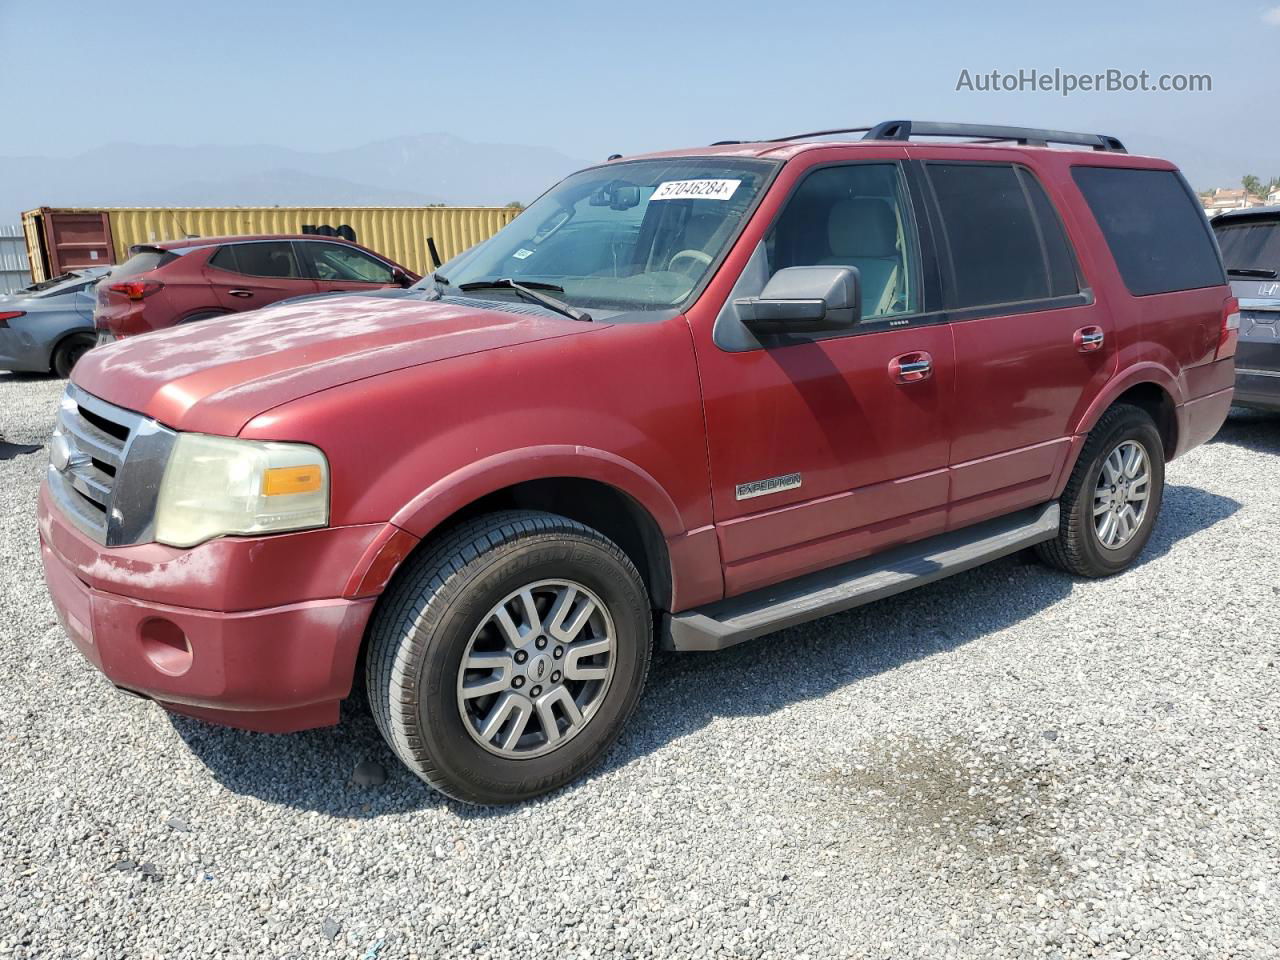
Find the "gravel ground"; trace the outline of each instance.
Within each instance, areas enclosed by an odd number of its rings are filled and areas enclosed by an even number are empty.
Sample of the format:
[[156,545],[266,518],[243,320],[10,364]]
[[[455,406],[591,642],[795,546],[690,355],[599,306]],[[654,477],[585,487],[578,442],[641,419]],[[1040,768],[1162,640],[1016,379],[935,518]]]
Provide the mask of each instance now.
[[[397,766],[369,720],[353,711],[339,728],[286,737],[245,734],[166,717],[157,707],[115,694],[62,637],[40,579],[33,507],[59,382],[0,374],[0,563],[0,738],[0,955],[16,957],[677,957],[1179,957],[1252,958],[1280,956],[1280,693],[1275,662],[1280,654],[1280,418],[1237,414],[1215,442],[1170,465],[1163,517],[1140,567],[1111,581],[1081,583],[1017,558],[717,655],[660,658],[630,731],[589,779],[519,809],[470,809],[442,800]],[[386,783],[358,786],[351,774],[365,760],[386,766]]]

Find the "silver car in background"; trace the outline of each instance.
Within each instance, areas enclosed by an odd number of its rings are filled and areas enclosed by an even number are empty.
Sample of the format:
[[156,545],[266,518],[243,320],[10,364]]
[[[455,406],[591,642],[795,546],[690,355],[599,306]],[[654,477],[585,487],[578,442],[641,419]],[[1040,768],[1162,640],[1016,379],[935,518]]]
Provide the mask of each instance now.
[[93,315],[95,301],[94,288],[97,282],[109,272],[109,268],[88,268],[78,270],[0,297],[0,369],[17,372],[53,373],[66,378],[80,357],[96,344]]

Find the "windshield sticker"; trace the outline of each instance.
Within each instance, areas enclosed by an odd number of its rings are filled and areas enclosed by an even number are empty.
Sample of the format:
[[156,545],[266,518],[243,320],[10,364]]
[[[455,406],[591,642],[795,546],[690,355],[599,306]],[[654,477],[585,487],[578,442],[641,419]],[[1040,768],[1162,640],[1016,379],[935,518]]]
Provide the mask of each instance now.
[[534,251],[526,248],[522,248],[515,251],[512,255],[513,258],[522,260],[527,258],[532,255],[533,255]]
[[651,197],[651,201],[685,199],[707,199],[725,201],[731,198],[742,181],[738,179],[699,179],[695,180],[669,181],[660,183]]

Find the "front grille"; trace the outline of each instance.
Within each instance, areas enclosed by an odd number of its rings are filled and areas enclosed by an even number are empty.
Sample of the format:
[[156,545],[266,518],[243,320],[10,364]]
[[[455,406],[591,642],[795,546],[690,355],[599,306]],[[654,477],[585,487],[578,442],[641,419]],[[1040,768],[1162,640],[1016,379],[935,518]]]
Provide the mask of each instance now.
[[69,520],[100,544],[113,545],[142,542],[153,525],[154,502],[173,433],[149,419],[101,400],[69,384],[59,408],[55,433],[50,442],[49,491],[55,503]]

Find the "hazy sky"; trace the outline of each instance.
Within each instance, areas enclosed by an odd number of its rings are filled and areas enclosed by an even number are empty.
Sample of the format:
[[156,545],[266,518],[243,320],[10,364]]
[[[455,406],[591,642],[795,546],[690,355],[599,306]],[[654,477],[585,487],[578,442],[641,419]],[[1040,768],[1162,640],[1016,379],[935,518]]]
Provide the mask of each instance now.
[[[269,143],[312,149],[414,133],[449,132],[471,140],[548,145],[583,160],[725,138],[765,136],[900,117],[1002,122],[1110,132],[1155,152],[1241,156],[1241,165],[1264,177],[1280,174],[1280,126],[1270,121],[1280,98],[1280,0],[1033,3],[932,3],[739,0],[731,4],[684,2],[491,2],[414,3],[403,0],[218,0],[214,2],[0,0],[0,40],[5,51],[5,115],[0,154],[70,154],[117,140],[185,145]],[[1080,73],[1107,70],[1211,74],[1212,93],[1152,93],[956,92],[960,71],[1056,69]]]

